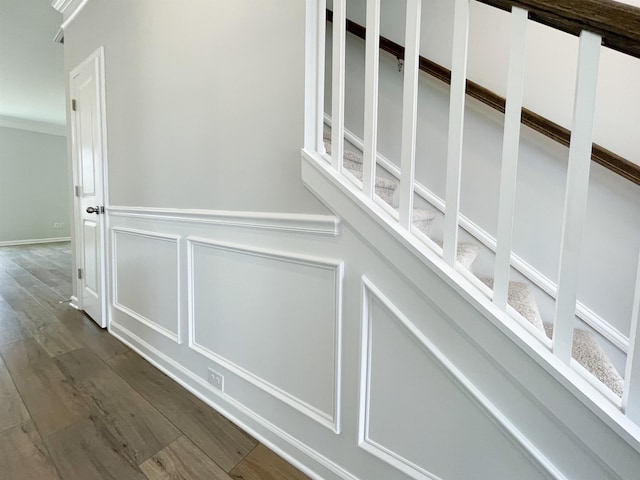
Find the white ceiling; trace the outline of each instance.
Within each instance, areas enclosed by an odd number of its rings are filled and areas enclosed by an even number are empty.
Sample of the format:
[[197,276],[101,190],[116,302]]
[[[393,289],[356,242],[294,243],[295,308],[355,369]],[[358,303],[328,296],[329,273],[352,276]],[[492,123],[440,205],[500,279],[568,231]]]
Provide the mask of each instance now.
[[63,45],[52,41],[60,27],[62,16],[50,6],[50,0],[0,0],[0,116],[8,117],[60,125],[65,124],[65,94],[63,52]]

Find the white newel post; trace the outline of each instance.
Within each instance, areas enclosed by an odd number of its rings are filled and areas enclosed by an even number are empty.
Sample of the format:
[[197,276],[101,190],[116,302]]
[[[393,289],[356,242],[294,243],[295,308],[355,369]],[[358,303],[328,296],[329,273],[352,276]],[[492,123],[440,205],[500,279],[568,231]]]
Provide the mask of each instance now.
[[325,36],[326,0],[307,0],[306,7],[305,84],[305,113],[304,136],[304,148],[309,151],[324,153],[324,145],[322,141],[324,109],[324,77],[325,47]]

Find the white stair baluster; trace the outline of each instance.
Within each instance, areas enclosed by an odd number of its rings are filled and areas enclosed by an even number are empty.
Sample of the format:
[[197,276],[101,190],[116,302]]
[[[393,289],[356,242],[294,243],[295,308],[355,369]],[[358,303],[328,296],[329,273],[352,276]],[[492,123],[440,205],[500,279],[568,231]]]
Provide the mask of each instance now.
[[569,157],[564,209],[557,296],[555,312],[553,344],[553,352],[562,361],[569,365],[571,358],[578,280],[581,243],[586,214],[596,95],[596,90],[601,40],[600,36],[583,30],[580,36],[580,41],[573,121]]
[[346,41],[346,0],[334,0],[333,5],[333,25],[332,76],[332,155],[331,159],[333,168],[340,172],[342,171],[344,148],[344,120],[345,98],[345,69]]
[[454,17],[451,80],[450,96],[446,190],[446,196],[443,243],[443,258],[450,266],[455,266],[458,238],[459,210],[464,118],[469,25],[469,0],[455,0]]
[[365,85],[364,126],[363,171],[363,192],[368,198],[372,198],[375,190],[375,185],[377,150],[378,102],[379,59],[380,15],[380,0],[367,0],[366,11],[366,42]]
[[414,194],[414,178],[417,120],[417,115],[419,60],[420,27],[421,21],[421,0],[407,0],[406,19],[406,31],[404,69],[403,102],[401,161],[401,172],[399,189],[400,195],[400,204],[399,219],[400,225],[410,231],[411,230]]
[[638,263],[634,300],[632,311],[631,328],[629,338],[629,348],[627,354],[627,358],[625,374],[625,384],[622,405],[627,416],[636,423],[640,425],[640,319],[640,257]]
[[528,12],[520,8],[514,7],[510,16],[511,26],[511,38],[508,79],[506,99],[505,120],[502,159],[502,165],[497,233],[497,241],[493,287],[494,291],[493,301],[501,310],[506,310],[507,304],[512,245],[518,158],[519,152],[521,112],[522,107],[525,65],[526,41],[526,32],[528,16]]
[[324,144],[322,140],[323,130],[324,104],[324,75],[326,23],[326,0],[318,0],[313,8],[309,7],[306,12],[306,28],[309,33],[305,49],[305,113],[304,136],[304,149],[325,154]]

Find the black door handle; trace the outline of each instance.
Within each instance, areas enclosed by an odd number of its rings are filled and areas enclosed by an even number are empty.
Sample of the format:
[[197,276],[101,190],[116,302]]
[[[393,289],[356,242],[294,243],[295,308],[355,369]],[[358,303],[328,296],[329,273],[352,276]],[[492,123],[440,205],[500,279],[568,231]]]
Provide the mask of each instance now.
[[86,210],[86,212],[90,214],[93,213],[100,214],[100,207],[88,207]]

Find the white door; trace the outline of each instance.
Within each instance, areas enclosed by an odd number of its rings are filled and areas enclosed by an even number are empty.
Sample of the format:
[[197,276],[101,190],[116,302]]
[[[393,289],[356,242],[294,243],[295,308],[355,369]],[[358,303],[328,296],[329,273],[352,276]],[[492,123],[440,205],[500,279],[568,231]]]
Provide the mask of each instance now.
[[77,291],[80,307],[101,327],[106,327],[106,300],[105,261],[106,257],[104,207],[105,201],[103,140],[102,93],[102,50],[100,50],[71,73],[70,84],[72,104],[72,141],[75,185],[76,253],[76,262],[78,269]]

